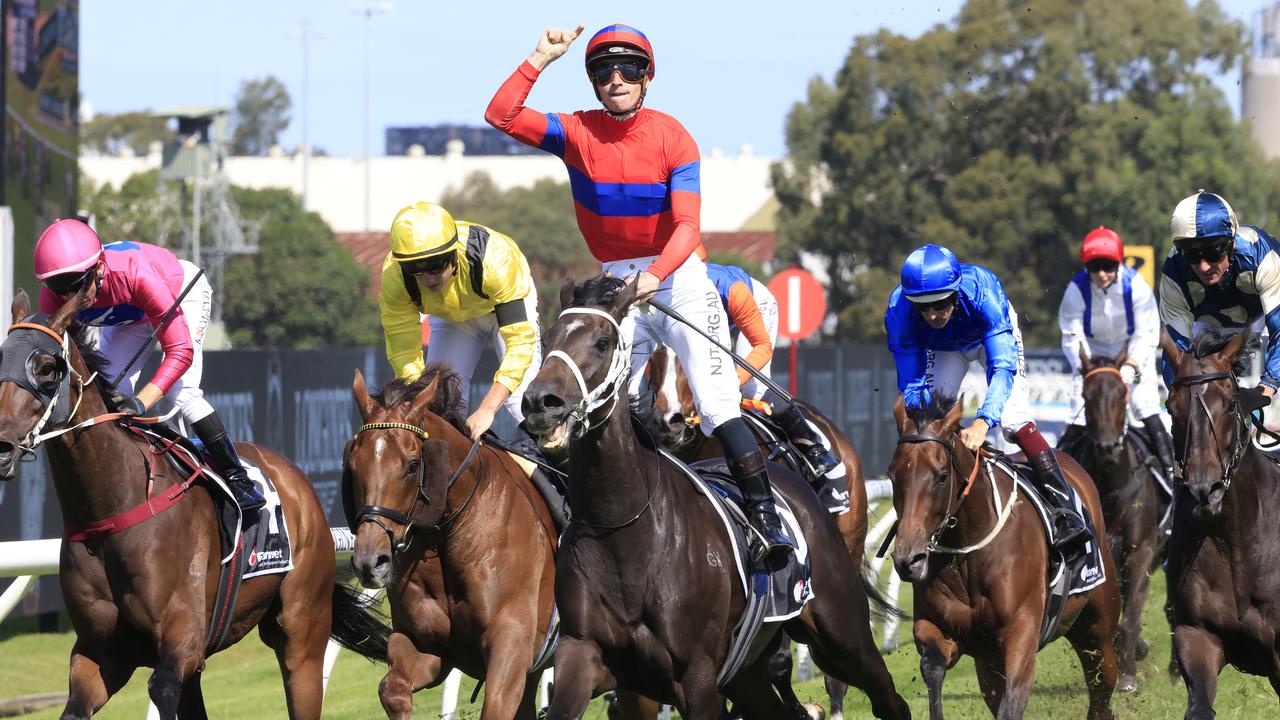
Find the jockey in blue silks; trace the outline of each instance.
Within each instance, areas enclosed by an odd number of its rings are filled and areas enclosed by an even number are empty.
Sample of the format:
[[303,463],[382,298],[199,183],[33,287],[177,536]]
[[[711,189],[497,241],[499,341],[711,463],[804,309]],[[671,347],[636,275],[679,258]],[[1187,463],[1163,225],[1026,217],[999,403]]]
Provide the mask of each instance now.
[[1021,335],[1016,314],[995,274],[980,266],[960,263],[950,249],[929,243],[912,251],[901,269],[901,284],[892,292],[885,318],[888,343],[897,367],[899,389],[909,409],[927,406],[935,394],[956,398],[969,363],[983,359],[989,390],[971,425],[960,432],[960,440],[972,451],[979,449],[991,427],[1001,427],[1006,437],[1021,448],[1033,469],[1042,495],[1053,504],[1054,547],[1078,549],[1093,536],[1073,506],[1069,489],[1055,455],[1035,425],[1030,412]]

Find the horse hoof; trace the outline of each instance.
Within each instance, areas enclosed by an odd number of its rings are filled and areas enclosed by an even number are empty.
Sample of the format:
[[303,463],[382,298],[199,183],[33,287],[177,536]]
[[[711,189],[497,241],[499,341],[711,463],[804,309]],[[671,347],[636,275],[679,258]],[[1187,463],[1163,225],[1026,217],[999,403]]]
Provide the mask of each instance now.
[[825,720],[826,716],[826,712],[822,706],[812,703],[802,703],[802,706],[810,720]]
[[1138,683],[1135,676],[1131,675],[1122,675],[1116,685],[1116,691],[1124,693],[1130,693],[1137,692],[1138,688]]

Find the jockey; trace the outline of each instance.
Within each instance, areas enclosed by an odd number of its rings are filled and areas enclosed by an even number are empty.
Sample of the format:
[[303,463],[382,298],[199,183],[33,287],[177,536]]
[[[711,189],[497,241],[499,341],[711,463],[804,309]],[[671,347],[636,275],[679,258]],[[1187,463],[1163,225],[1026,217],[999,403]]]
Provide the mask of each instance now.
[[970,363],[984,357],[989,390],[971,425],[960,432],[961,442],[973,452],[983,444],[989,428],[1001,426],[1006,437],[1021,448],[1035,473],[1042,494],[1053,504],[1054,546],[1060,549],[1083,545],[1092,536],[1070,501],[1071,494],[1055,455],[1038,430],[1030,414],[1022,340],[1016,313],[1006,298],[1000,279],[984,267],[959,263],[955,255],[946,247],[930,244],[912,250],[901,269],[901,284],[892,292],[885,318],[888,341],[897,368],[898,385],[908,409],[929,405],[934,393],[955,398]]
[[[771,362],[778,329],[778,303],[766,286],[753,278],[739,267],[708,263],[707,272],[729,317],[729,331],[738,333],[733,349],[751,365],[767,377],[771,376]],[[789,436],[789,440],[800,452],[811,473],[810,477],[816,481],[834,469],[839,463],[801,413],[795,403],[779,396],[740,366],[737,370],[742,396],[749,400],[764,400],[776,409],[772,416]]]
[[1062,350],[1073,372],[1071,411],[1060,447],[1065,447],[1084,430],[1083,376],[1080,371],[1080,354],[1115,357],[1127,346],[1126,358],[1120,368],[1122,378],[1130,387],[1130,405],[1134,414],[1142,420],[1167,478],[1172,478],[1175,457],[1172,438],[1160,417],[1160,400],[1155,369],[1156,349],[1159,343],[1159,315],[1153,291],[1137,271],[1125,265],[1122,239],[1113,231],[1101,226],[1086,234],[1081,249],[1082,268],[1066,287],[1059,309]]
[[[1248,411],[1266,407],[1280,384],[1280,346],[1276,343],[1280,330],[1280,242],[1261,228],[1239,224],[1233,210],[1222,196],[1201,190],[1177,203],[1171,221],[1173,248],[1163,263],[1160,285],[1160,316],[1173,341],[1182,351],[1190,350],[1192,337],[1203,327],[1250,327],[1255,335],[1265,326],[1269,335],[1263,370],[1257,387],[1241,390],[1242,406]],[[1166,361],[1166,372],[1172,371]]]
[[[526,259],[513,239],[492,229],[470,222],[456,222],[444,208],[428,202],[419,202],[401,209],[394,219],[390,235],[390,251],[384,260],[379,301],[387,355],[397,378],[416,379],[430,362],[444,361],[461,375],[462,404],[469,403],[470,379],[485,342],[492,341],[501,362],[488,393],[465,423],[476,440],[490,427],[499,407],[504,407],[517,423],[524,421],[520,406],[524,391],[540,367],[541,349],[537,318],[537,293]],[[431,336],[425,359],[423,355],[421,317],[428,314]]]
[[[500,87],[484,114],[487,122],[518,140],[561,157],[569,171],[578,225],[592,254],[614,275],[632,278],[640,300],[657,297],[727,345],[728,328],[704,263],[694,252],[699,245],[700,157],[694,140],[675,118],[642,105],[656,66],[650,42],[642,32],[625,25],[609,25],[592,36],[585,51],[586,73],[602,110],[541,114],[523,103],[541,72],[567,50],[583,29],[543,31],[533,52]],[[690,382],[704,433],[716,435],[724,448],[729,469],[743,494],[752,526],[761,535],[765,554],[782,554],[793,549],[773,508],[771,488],[761,449],[740,415],[740,397],[732,360],[697,333],[667,317],[637,307],[632,310],[635,331],[629,388],[637,388],[649,354],[660,344],[668,345],[680,358]]]
[[[77,219],[56,220],[40,236],[33,251],[36,279],[43,284],[39,302],[41,312],[53,314],[86,285],[92,285],[90,306],[76,314],[78,323],[101,328],[96,349],[106,361],[99,371],[108,381],[113,379],[145,344],[150,345],[151,333],[198,271],[194,264],[177,258],[170,250],[153,245],[122,240],[103,246],[94,230]],[[164,396],[175,404],[203,444],[216,471],[226,480],[238,505],[247,512],[262,507],[266,501],[248,476],[217,413],[201,391],[203,340],[211,313],[212,292],[208,281],[201,275],[158,335],[164,358],[149,382],[138,390],[137,381],[149,352],[144,352],[117,389],[123,401],[118,410],[128,415],[142,415]]]

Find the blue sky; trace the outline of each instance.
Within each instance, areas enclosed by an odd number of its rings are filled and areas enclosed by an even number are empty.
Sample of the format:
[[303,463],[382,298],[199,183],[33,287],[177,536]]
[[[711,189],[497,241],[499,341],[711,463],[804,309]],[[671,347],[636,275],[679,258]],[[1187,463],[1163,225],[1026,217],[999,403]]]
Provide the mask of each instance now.
[[[650,0],[620,12],[612,2],[561,0],[554,3],[397,1],[390,12],[373,17],[373,151],[381,152],[384,126],[446,123],[483,124],[483,111],[496,88],[530,52],[544,27],[585,25],[584,37],[539,80],[528,103],[542,111],[568,111],[596,106],[581,66],[586,37],[603,25],[621,21],[644,30],[654,44],[657,72],[647,103],[680,118],[706,153],[716,147],[732,154],[747,143],[759,154],[776,157],[785,153],[783,130],[786,112],[804,96],[808,80],[817,75],[832,79],[854,37],[882,26],[915,37],[936,23],[951,21],[962,0],[868,2],[864,0]],[[286,83],[295,101],[294,121],[282,139],[286,148],[298,144],[303,50],[298,35],[305,19],[318,37],[310,45],[310,140],[332,154],[359,154],[363,148],[366,21],[349,0],[219,0],[85,0],[81,2],[81,93],[97,112],[231,103],[241,79],[273,74]],[[1230,15],[1248,22],[1265,0],[1218,0]],[[1238,73],[1217,79],[1238,112]]]

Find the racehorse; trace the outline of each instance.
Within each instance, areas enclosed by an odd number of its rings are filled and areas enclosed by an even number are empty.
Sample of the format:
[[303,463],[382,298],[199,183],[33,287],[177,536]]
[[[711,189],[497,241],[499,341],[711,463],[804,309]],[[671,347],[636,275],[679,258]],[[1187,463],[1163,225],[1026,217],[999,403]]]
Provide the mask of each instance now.
[[[537,686],[535,668],[553,622],[556,535],[545,503],[518,464],[504,451],[472,443],[459,410],[460,377],[444,364],[432,364],[418,380],[395,380],[371,397],[358,370],[351,389],[363,423],[348,447],[344,462],[343,492],[349,520],[357,541],[352,563],[362,584],[370,588],[387,588],[392,620],[387,672],[379,687],[379,697],[389,718],[410,718],[414,691],[441,683],[453,667],[487,682],[481,714],[482,719],[534,718]],[[620,698],[628,717],[657,717],[657,705],[627,696]]]
[[1186,685],[1189,700],[1185,718],[1213,718],[1219,672],[1228,663],[1247,673],[1266,677],[1280,696],[1280,542],[1280,467],[1252,443],[1248,427],[1249,413],[1240,404],[1245,395],[1236,378],[1243,372],[1250,333],[1206,329],[1194,339],[1192,350],[1183,353],[1165,334],[1160,343],[1177,374],[1166,403],[1173,420],[1173,433],[1183,479],[1177,491],[1172,532],[1167,551],[1168,609],[1176,661]]
[[[921,675],[928,687],[931,720],[942,719],[942,685],[945,673],[964,653],[973,656],[981,691],[991,713],[1002,720],[1022,717],[1029,699],[1046,601],[1049,549],[1040,519],[1010,496],[1013,479],[1002,469],[980,461],[958,439],[964,402],[934,397],[928,407],[907,411],[900,396],[893,411],[900,437],[889,468],[895,510],[900,520],[894,553],[895,567],[904,580],[913,583],[915,640],[920,656]],[[1102,585],[1068,598],[1056,636],[1066,636],[1079,657],[1089,689],[1089,719],[1111,719],[1110,699],[1118,676],[1113,644],[1120,602],[1111,556],[1104,543],[1101,548],[1106,579]],[[1106,535],[1096,490],[1084,471],[1065,454],[1058,456],[1064,474],[1085,502],[1100,541]],[[1007,510],[996,513],[1001,501]]]
[[[149,695],[162,718],[206,718],[200,683],[218,589],[222,554],[213,500],[203,484],[190,484],[162,458],[152,456],[150,445],[111,421],[122,416],[108,412],[102,383],[91,380],[96,358],[74,340],[73,317],[88,304],[83,290],[52,317],[31,315],[28,297],[21,291],[11,305],[14,321],[0,354],[25,354],[25,379],[7,373],[0,385],[0,480],[14,477],[17,458],[38,443],[41,432],[67,431],[45,440],[64,526],[85,528],[96,521],[118,519],[120,528],[63,540],[58,581],[77,637],[70,658],[69,695],[62,718],[90,718],[142,665],[156,668],[148,681]],[[279,453],[256,445],[240,442],[237,451],[275,481],[292,545],[293,570],[243,580],[222,647],[238,641],[257,625],[260,638],[277,653],[290,718],[320,718],[323,697],[322,672],[327,640],[331,631],[348,646],[375,660],[385,656],[386,627],[369,614],[353,589],[335,583],[335,552],[326,517],[307,477]],[[121,511],[149,508],[145,521],[126,527]]]
[[1086,425],[1079,441],[1066,450],[1076,459],[1092,478],[1100,496],[1111,554],[1118,566],[1123,612],[1118,635],[1119,677],[1117,689],[1124,693],[1138,690],[1136,663],[1147,655],[1148,645],[1141,637],[1141,614],[1146,602],[1150,576],[1155,565],[1158,548],[1163,535],[1158,529],[1159,509],[1155,476],[1143,461],[1135,444],[1125,440],[1129,430],[1129,390],[1119,370],[1127,357],[1125,348],[1114,358],[1099,356],[1089,357],[1081,347],[1080,355]]
[[[604,274],[577,287],[567,281],[561,291],[562,315],[545,337],[548,358],[524,395],[526,425],[546,451],[569,454],[568,495],[574,520],[562,538],[556,596],[562,614],[562,640],[555,659],[556,690],[548,717],[559,720],[579,717],[602,678],[614,677],[618,685],[676,706],[684,719],[703,720],[717,717],[722,706],[716,679],[728,652],[730,636],[747,603],[734,566],[734,552],[713,507],[680,470],[657,453],[654,440],[638,434],[629,415],[626,382],[631,355],[624,320],[635,299],[634,286]],[[864,591],[833,524],[804,480],[784,467],[769,466],[775,493],[784,497],[798,517],[811,551],[813,587],[821,588],[798,615],[782,625],[787,634],[809,644],[819,667],[867,691],[876,717],[909,718],[909,709],[897,692],[871,636]],[[787,710],[770,685],[766,653],[757,653],[722,689],[747,718],[784,718]]]
[[[646,391],[642,396],[638,412],[667,448],[683,461],[713,460],[724,456],[718,440],[699,431],[693,394],[682,367],[673,352],[664,346],[651,353],[646,370]],[[855,567],[861,568],[864,560],[867,525],[867,498],[861,458],[853,444],[828,417],[807,403],[795,400],[802,414],[815,425],[832,444],[833,453],[843,462],[850,510],[836,515],[834,519]],[[790,687],[793,662],[789,643],[783,643],[771,665],[772,680],[786,704],[794,710],[802,705]],[[843,717],[843,701],[848,687],[833,675],[824,678],[833,719]],[[784,450],[780,455],[794,471],[803,472],[801,463],[790,450]],[[763,444],[773,442],[774,438],[760,435],[757,430],[757,435]],[[766,455],[772,454],[776,447],[763,445]]]

